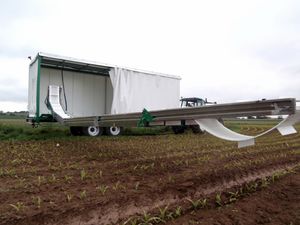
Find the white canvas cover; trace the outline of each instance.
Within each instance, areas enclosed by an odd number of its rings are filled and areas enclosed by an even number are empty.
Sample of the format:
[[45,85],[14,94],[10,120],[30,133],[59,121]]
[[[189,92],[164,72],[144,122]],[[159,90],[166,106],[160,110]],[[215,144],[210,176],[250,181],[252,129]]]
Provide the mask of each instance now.
[[127,113],[132,112],[141,112],[145,108],[148,110],[157,110],[175,108],[179,108],[180,88],[179,83],[180,79],[176,77],[166,76],[162,75],[158,75],[125,69],[123,68],[116,67],[111,69],[109,73],[111,80],[113,88],[113,97],[111,110],[111,114]]

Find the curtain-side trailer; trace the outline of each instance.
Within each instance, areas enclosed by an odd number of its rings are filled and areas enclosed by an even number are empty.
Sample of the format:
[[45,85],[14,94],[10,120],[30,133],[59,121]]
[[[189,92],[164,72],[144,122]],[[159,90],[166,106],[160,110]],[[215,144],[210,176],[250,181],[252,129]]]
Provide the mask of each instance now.
[[[72,135],[83,135],[98,136],[105,131],[111,135],[120,135],[123,126],[184,126],[195,125],[215,136],[226,140],[238,142],[239,147],[253,145],[256,138],[276,129],[283,135],[289,135],[297,132],[293,125],[300,122],[300,111],[296,106],[296,98],[273,99],[244,102],[208,105],[190,108],[179,108],[180,84],[180,77],[171,75],[132,69],[83,60],[42,53],[38,53],[29,66],[29,81],[28,104],[29,115],[27,121],[36,124],[43,122],[59,122],[70,127]],[[268,115],[289,115],[284,120],[274,127],[260,134],[253,136],[243,135],[230,130],[217,120],[221,118],[226,118],[249,116],[265,116]]]
[[[145,108],[148,110],[153,110],[175,108],[179,107],[180,83],[180,77],[178,76],[132,69],[90,61],[55,55],[44,53],[38,53],[30,64],[29,70],[28,106],[29,114],[28,121],[36,124],[42,122],[55,122],[61,117],[69,116],[70,118],[101,116],[107,114],[115,114],[137,112],[141,111]],[[59,87],[59,101],[65,114],[55,116],[49,104],[49,87],[54,86]],[[70,126],[72,134],[80,134],[84,133],[93,136],[99,135],[104,129],[93,126]],[[118,135],[121,131],[120,127],[114,126],[108,126],[106,129],[111,135]]]

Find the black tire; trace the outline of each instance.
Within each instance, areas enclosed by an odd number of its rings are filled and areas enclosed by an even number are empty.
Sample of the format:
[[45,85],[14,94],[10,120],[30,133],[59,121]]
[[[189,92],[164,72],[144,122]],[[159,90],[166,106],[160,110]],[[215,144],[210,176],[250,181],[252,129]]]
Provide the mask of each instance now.
[[110,136],[118,136],[122,134],[124,129],[122,128],[124,127],[111,126],[113,127],[108,127],[104,130],[106,130],[106,134]]
[[200,134],[204,133],[200,128],[200,126],[198,125],[191,125],[190,127],[193,133],[196,134]]
[[172,129],[175,134],[183,134],[185,130],[185,126],[172,126]]
[[91,126],[87,127],[83,127],[83,131],[84,135],[92,137],[96,137],[102,135],[104,130],[104,128],[96,126]]
[[70,129],[70,133],[74,136],[82,136],[84,134],[83,131],[82,127],[77,127],[71,126]]

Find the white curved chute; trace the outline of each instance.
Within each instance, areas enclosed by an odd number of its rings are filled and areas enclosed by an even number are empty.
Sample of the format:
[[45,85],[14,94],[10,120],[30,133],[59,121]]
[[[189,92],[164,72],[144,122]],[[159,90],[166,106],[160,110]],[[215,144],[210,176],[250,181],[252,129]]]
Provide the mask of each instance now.
[[49,89],[48,100],[53,113],[55,118],[59,120],[63,119],[67,119],[71,118],[63,109],[60,103],[60,87],[56,85],[49,85]]
[[226,140],[239,142],[238,143],[238,148],[254,145],[255,143],[255,138],[266,134],[276,129],[282,134],[280,135],[287,135],[297,133],[296,129],[292,126],[295,124],[299,122],[300,122],[300,110],[297,110],[296,113],[289,116],[277,125],[274,127],[262,133],[255,136],[252,136],[240,134],[231,130],[227,128],[216,119],[199,119],[195,120],[202,130],[204,130],[216,137]]

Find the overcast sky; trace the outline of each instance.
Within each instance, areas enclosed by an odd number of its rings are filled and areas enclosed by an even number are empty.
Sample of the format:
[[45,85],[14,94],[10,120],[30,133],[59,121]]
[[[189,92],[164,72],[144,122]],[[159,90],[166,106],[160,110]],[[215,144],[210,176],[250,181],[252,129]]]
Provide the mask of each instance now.
[[265,98],[294,97],[300,99],[300,1],[283,0],[215,1],[138,0],[77,1],[73,0],[0,0],[0,110],[8,111],[27,110],[28,62],[27,56],[35,56],[38,51],[136,68],[177,75],[181,75],[181,96],[188,97],[192,96],[207,97],[210,101],[227,102],[245,100],[255,100]]

